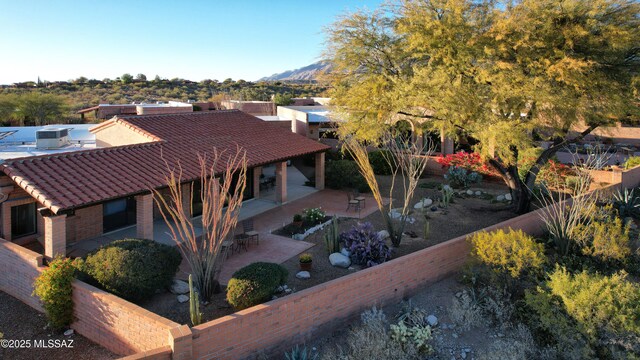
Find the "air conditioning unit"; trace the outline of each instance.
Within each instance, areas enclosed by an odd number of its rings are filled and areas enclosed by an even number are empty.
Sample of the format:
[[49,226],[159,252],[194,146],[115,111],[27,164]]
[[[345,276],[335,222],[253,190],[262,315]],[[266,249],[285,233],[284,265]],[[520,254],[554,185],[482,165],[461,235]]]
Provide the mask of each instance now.
[[69,133],[69,129],[63,128],[50,128],[36,131],[36,149],[54,149],[61,148],[70,144]]

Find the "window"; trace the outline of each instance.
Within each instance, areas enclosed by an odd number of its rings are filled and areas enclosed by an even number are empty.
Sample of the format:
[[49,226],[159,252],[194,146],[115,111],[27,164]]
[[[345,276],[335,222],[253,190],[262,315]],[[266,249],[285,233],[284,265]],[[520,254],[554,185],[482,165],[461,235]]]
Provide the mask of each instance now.
[[131,225],[136,224],[136,203],[135,198],[131,197],[127,198],[123,198],[103,203],[103,232],[107,232]]
[[37,232],[36,202],[32,203],[11,207],[11,232],[12,238],[16,238],[34,234]]

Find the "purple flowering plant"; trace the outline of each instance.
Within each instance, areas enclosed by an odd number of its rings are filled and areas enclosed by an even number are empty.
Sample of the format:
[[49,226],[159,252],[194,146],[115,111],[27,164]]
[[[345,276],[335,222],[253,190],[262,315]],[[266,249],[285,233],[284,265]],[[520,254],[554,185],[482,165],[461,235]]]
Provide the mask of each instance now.
[[380,237],[370,222],[355,224],[350,230],[340,234],[340,240],[344,246],[350,253],[350,257],[353,263],[368,267],[377,265],[391,259],[392,252],[385,240]]

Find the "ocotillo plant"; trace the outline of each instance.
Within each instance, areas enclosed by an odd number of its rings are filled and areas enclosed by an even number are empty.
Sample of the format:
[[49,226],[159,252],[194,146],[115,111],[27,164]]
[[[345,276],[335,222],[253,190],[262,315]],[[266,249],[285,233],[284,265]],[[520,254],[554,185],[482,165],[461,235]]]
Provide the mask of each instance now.
[[194,289],[192,280],[192,276],[190,273],[189,278],[190,302],[190,316],[193,326],[196,326],[202,323],[202,314],[199,307],[199,297],[198,293]]

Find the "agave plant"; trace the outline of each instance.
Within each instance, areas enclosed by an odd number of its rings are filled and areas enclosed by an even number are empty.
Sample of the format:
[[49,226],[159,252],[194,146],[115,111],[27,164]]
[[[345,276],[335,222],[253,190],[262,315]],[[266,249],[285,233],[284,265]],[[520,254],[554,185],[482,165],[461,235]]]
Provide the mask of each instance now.
[[634,195],[634,190],[625,189],[623,193],[619,191],[613,196],[613,204],[615,208],[617,208],[620,218],[632,217],[637,218],[640,216],[640,196]]

